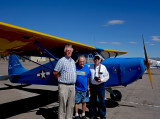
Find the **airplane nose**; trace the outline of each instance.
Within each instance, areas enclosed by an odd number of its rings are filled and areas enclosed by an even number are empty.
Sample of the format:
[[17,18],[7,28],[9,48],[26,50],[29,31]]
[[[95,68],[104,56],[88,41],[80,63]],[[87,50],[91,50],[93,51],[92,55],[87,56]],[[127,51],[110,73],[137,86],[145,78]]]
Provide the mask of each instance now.
[[100,63],[104,64],[109,72],[110,77],[108,81],[105,83],[109,86],[117,86],[121,85],[125,86],[137,80],[141,77],[142,77],[142,76],[144,72],[146,67],[144,63],[144,58],[109,58]]

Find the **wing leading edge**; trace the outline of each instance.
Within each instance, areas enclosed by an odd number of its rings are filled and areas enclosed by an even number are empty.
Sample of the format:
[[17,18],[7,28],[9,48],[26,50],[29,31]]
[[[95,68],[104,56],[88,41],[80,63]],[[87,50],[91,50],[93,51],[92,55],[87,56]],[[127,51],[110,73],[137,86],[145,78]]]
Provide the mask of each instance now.
[[[63,52],[64,46],[69,44],[73,46],[75,55],[77,53],[90,53],[95,51],[96,49],[97,48],[87,45],[83,44],[69,40],[57,37],[39,32],[16,26],[9,24],[1,22],[0,23],[0,54],[4,54],[6,55],[14,53],[21,55],[36,56],[42,56],[43,52],[33,43],[37,42],[43,47],[53,54],[58,57],[62,57],[63,56]],[[104,49],[104,53],[105,53],[111,57],[119,55],[125,54],[128,52],[122,51],[112,50]]]

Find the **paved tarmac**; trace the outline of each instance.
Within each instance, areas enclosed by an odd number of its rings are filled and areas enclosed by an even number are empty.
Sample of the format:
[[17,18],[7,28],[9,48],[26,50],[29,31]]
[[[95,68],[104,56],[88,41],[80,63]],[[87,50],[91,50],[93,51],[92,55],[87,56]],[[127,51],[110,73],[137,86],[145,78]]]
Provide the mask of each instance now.
[[[58,107],[57,90],[57,86],[53,86],[31,85],[23,85],[10,83],[7,79],[6,81],[0,81],[0,119],[57,119]],[[159,119],[160,117],[160,69],[153,69],[151,70],[152,74],[152,77],[154,89],[152,89],[150,84],[149,79],[147,74],[144,74],[143,79],[141,79],[131,84],[124,88],[115,88],[120,91],[122,91],[121,92],[123,96],[121,101],[120,102],[116,102],[110,101],[110,97],[108,92],[106,92],[107,117],[107,119]],[[0,62],[0,75],[6,75],[7,73],[8,63],[6,62]],[[28,62],[23,63],[23,64],[25,68],[30,69],[36,66],[35,64]],[[89,114],[88,110],[87,108],[86,115],[88,116]],[[81,108],[79,111],[81,112]]]

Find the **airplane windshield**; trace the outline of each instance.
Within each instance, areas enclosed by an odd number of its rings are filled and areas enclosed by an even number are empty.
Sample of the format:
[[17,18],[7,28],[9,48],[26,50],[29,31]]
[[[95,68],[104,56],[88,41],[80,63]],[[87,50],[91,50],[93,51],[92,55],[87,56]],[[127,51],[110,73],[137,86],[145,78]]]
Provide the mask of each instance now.
[[110,57],[110,54],[106,54],[106,52],[102,51],[96,51],[92,54],[96,55],[100,55],[103,62],[104,59],[105,61],[105,59]]
[[83,54],[72,54],[72,57],[74,60],[76,62],[79,56],[83,55],[84,56],[86,60],[86,64],[94,64],[94,60],[92,59],[94,59],[94,55],[100,55],[103,62],[104,59],[105,61],[105,59],[110,57],[110,54],[106,54],[106,52],[102,51],[98,52],[100,51],[94,51],[93,53],[87,54],[89,53]]
[[103,57],[103,60],[110,57],[108,53],[107,55],[104,51],[102,51],[98,53]]

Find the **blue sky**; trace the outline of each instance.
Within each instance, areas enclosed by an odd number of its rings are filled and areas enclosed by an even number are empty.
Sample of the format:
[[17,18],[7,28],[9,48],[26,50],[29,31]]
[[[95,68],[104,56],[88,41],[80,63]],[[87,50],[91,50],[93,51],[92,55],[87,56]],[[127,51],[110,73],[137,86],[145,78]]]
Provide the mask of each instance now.
[[143,47],[142,40],[142,33],[145,40],[147,52],[149,57],[160,57],[160,52],[159,54],[160,46],[160,0],[0,0],[0,21],[37,31],[63,38],[74,41],[104,49],[108,49],[126,51],[129,53],[120,57],[144,57]]

